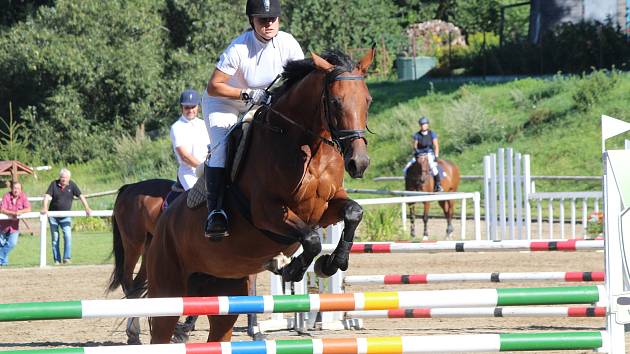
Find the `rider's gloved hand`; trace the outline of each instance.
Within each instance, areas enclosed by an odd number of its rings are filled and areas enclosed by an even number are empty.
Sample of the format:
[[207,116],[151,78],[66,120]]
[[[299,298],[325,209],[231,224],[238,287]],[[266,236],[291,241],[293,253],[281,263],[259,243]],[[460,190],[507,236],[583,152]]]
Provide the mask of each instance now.
[[269,105],[271,102],[271,96],[266,90],[262,89],[245,89],[241,91],[241,99],[246,102],[255,105]]

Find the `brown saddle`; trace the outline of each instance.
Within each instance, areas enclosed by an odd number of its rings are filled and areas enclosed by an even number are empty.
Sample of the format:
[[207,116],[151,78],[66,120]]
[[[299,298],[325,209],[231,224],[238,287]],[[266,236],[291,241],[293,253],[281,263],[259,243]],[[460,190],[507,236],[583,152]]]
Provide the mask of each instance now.
[[[247,112],[241,122],[237,123],[229,133],[228,140],[226,171],[228,178],[227,184],[230,184],[236,180],[240,171],[241,167],[246,159],[250,141],[251,141],[252,121],[261,111],[258,108]],[[188,207],[192,209],[197,208],[206,202],[206,194],[205,179],[202,173],[193,187],[188,191],[187,202]]]

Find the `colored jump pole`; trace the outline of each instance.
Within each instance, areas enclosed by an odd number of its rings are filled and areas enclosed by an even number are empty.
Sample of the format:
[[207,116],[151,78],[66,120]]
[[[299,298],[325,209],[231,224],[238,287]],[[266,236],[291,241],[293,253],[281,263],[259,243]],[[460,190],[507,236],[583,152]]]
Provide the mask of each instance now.
[[8,354],[159,354],[198,354],[202,353],[223,354],[289,354],[293,353],[308,354],[353,354],[368,353],[391,354],[450,352],[477,352],[532,351],[555,350],[586,350],[602,348],[604,332],[553,332],[551,333],[518,333],[496,334],[415,336],[389,337],[310,339],[256,341],[248,342],[215,342],[207,343],[96,347],[7,351],[1,353]]
[[[559,251],[604,250],[604,240],[580,240],[572,239],[561,241],[539,241],[517,240],[489,241],[446,241],[411,243],[354,243],[351,250],[352,253],[403,253],[448,252],[489,252],[493,251],[497,252],[508,251]],[[322,253],[331,253],[336,247],[336,245],[330,244],[322,244]]]
[[262,313],[375,310],[405,309],[423,307],[434,308],[457,307],[482,307],[569,304],[591,304],[607,298],[603,286],[578,286],[572,287],[474,289],[394,292],[375,292],[332,294],[281,295],[267,296],[236,296],[138,299],[108,300],[93,300],[54,302],[39,302],[8,304],[0,304],[0,321],[68,319],[115,317],[147,317],[199,315],[216,315]]
[[515,273],[493,272],[491,273],[462,273],[408,274],[368,275],[344,276],[344,283],[348,285],[371,284],[392,285],[443,283],[450,282],[515,282],[538,281],[588,282],[603,282],[605,277],[604,272],[529,272]]
[[347,318],[452,318],[476,318],[499,317],[511,318],[514,317],[557,317],[561,318],[578,317],[606,317],[607,307],[555,307],[504,307],[470,308],[429,308],[386,310],[364,311],[351,311],[346,313]]

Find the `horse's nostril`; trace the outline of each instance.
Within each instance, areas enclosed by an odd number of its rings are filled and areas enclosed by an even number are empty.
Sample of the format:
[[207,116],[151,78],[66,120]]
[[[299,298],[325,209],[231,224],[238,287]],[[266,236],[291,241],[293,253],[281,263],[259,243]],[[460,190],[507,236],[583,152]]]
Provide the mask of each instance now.
[[347,167],[348,167],[347,169],[350,174],[350,175],[354,176],[357,170],[356,163],[354,159],[353,159],[351,160],[350,160]]

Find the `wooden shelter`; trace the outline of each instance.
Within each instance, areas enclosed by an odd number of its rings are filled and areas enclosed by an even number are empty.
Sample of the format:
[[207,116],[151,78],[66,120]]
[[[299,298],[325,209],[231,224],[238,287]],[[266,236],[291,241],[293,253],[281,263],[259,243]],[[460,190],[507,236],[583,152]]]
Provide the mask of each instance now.
[[5,160],[0,162],[0,176],[10,176],[10,181],[17,181],[19,175],[34,175],[34,170],[28,166],[16,160]]

